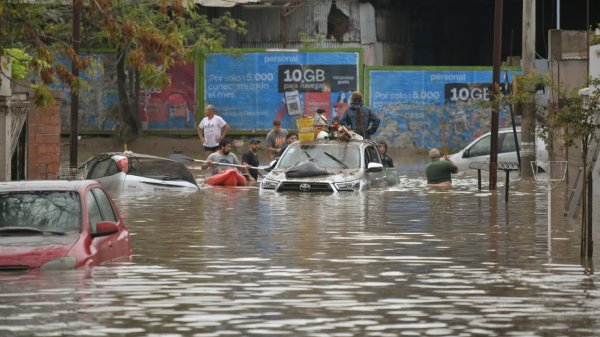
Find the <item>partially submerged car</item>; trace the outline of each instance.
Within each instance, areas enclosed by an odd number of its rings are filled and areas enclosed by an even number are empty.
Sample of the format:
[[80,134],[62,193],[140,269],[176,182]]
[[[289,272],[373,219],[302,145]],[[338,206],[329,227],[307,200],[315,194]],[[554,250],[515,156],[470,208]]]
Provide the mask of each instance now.
[[271,170],[262,180],[260,186],[261,190],[312,192],[360,191],[376,187],[381,187],[396,184],[399,178],[395,168],[385,168],[382,163],[382,159],[375,143],[368,141],[358,141],[316,140],[308,142],[297,142],[290,144]]
[[166,158],[127,151],[123,152],[114,152],[98,154],[89,159],[79,168],[87,179],[97,180],[108,189],[112,191],[196,191],[199,187],[191,172],[182,163]]
[[[468,168],[471,163],[489,163],[490,159],[491,137],[491,133],[489,132],[477,138],[464,148],[456,153],[449,156],[449,158],[458,168],[459,172],[470,172],[474,173],[477,171]],[[517,142],[515,142],[515,134],[512,128],[503,128],[498,131],[498,153],[497,162],[503,162],[518,163],[517,148],[517,143],[521,150],[521,130],[519,126],[516,130],[516,138]],[[544,171],[546,167],[545,163],[548,161],[548,155],[544,141],[540,138],[536,136],[536,159],[539,171]]]
[[38,181],[0,182],[0,270],[63,270],[96,265],[106,261],[120,259],[128,260],[131,256],[131,247],[129,233],[123,222],[117,209],[110,196],[98,182],[89,180],[48,180]]

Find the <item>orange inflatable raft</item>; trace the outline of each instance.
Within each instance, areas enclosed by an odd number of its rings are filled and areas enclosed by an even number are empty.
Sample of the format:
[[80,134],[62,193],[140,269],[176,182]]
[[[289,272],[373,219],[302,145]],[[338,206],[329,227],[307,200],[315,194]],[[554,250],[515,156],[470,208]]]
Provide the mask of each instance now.
[[213,175],[204,180],[205,184],[223,186],[247,186],[247,180],[238,170],[234,168],[230,168],[225,170],[221,173]]

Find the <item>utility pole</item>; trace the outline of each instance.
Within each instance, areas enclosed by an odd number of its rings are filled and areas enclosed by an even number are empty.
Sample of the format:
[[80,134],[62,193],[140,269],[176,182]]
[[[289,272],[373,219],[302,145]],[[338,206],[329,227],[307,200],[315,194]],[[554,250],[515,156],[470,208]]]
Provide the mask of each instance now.
[[[533,171],[531,163],[536,158],[535,151],[535,106],[533,101],[521,105],[522,126],[521,127],[521,165],[520,169],[521,177],[533,178]],[[525,76],[535,73],[535,50],[536,0],[523,0],[522,45],[522,69]]]
[[496,190],[497,182],[497,170],[498,148],[499,108],[498,93],[500,85],[501,52],[502,40],[503,3],[503,0],[495,0],[494,32],[493,41],[493,101],[491,121],[491,133],[489,179],[489,190]]
[[[71,104],[70,127],[70,168],[77,168],[77,158],[78,136],[78,111],[79,93],[78,88],[73,89],[73,84],[71,84]],[[75,55],[78,59],[80,48],[80,32],[81,12],[82,0],[73,0],[72,45]],[[72,61],[72,73],[74,78],[79,78],[79,59]]]

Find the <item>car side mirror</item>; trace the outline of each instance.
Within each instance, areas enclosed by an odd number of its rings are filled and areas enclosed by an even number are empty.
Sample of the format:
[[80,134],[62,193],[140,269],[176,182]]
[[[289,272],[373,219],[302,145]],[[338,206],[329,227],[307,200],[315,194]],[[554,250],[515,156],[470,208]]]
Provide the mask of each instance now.
[[464,150],[463,153],[462,157],[464,158],[468,158],[469,156],[470,148],[468,148]]
[[96,228],[95,232],[91,234],[91,237],[94,238],[98,237],[111,235],[116,233],[118,232],[118,228],[116,223],[115,222],[107,221],[102,221],[97,223],[96,224]]
[[380,163],[370,162],[369,164],[368,162],[367,171],[368,173],[375,172],[379,172],[383,171],[384,166]]
[[264,172],[265,171],[269,172],[272,171],[277,163],[277,159],[273,160],[269,163],[269,166],[264,168]]

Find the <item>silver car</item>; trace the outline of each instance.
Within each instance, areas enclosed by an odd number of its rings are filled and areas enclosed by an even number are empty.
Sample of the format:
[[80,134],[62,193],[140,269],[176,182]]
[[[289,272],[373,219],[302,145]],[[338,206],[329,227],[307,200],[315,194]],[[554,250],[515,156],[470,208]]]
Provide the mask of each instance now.
[[168,191],[197,191],[199,188],[191,172],[181,163],[165,158],[126,151],[119,153],[115,152],[98,154],[87,160],[78,170],[83,173],[85,179],[91,179],[96,180],[111,191],[147,192]]
[[380,154],[375,143],[368,141],[356,141],[317,140],[309,142],[297,142],[290,144],[271,170],[262,180],[260,186],[261,190],[313,192],[361,191],[375,187],[392,185],[398,183],[398,174],[394,168],[384,168]]
[[[458,168],[459,172],[476,173],[476,170],[469,169],[469,165],[474,162],[489,162],[490,158],[491,138],[491,133],[488,132],[477,138],[464,148],[458,152],[449,156],[449,158]],[[518,163],[517,150],[514,134],[512,128],[504,128],[499,130],[498,135],[498,162],[511,162]],[[538,137],[536,139],[536,160],[538,163],[538,169],[542,172],[545,168],[545,163],[548,159],[548,155],[544,141]],[[516,128],[516,139],[521,149],[521,128]]]

